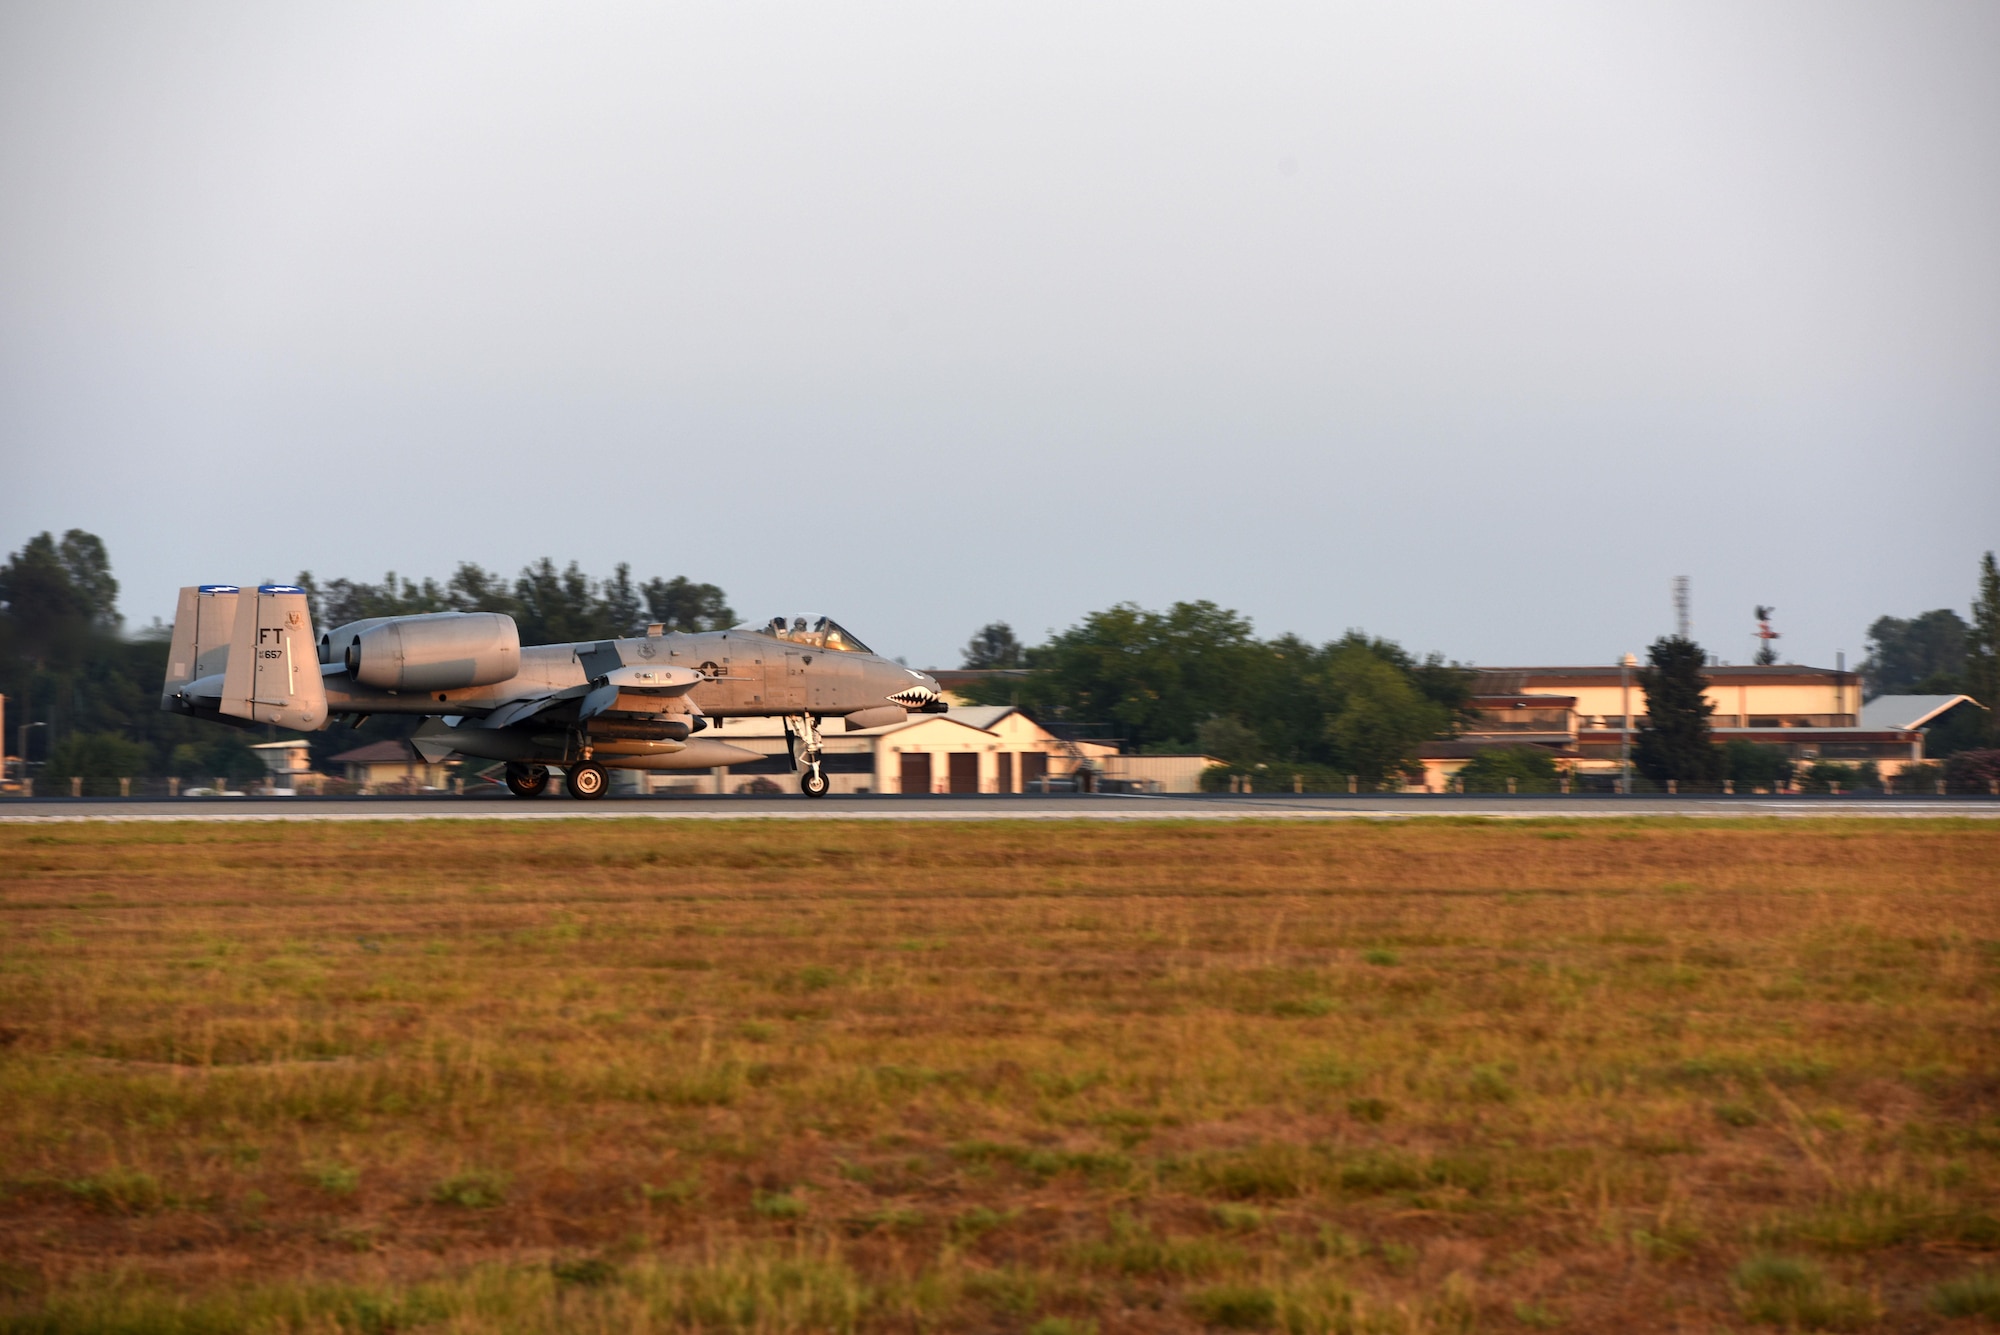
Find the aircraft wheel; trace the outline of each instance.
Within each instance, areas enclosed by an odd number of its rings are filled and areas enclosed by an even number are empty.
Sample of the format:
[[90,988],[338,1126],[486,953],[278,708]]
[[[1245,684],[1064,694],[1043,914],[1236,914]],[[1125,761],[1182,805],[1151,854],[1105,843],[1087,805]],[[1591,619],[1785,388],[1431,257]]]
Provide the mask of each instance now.
[[594,762],[588,762],[570,767],[567,772],[567,786],[571,796],[581,800],[592,800],[602,797],[608,787],[608,774],[604,767]]
[[509,762],[505,772],[505,784],[512,794],[520,798],[536,798],[546,792],[550,777],[547,767]]
[[830,788],[830,781],[821,769],[814,767],[806,770],[801,777],[800,786],[805,795],[816,798],[825,796]]

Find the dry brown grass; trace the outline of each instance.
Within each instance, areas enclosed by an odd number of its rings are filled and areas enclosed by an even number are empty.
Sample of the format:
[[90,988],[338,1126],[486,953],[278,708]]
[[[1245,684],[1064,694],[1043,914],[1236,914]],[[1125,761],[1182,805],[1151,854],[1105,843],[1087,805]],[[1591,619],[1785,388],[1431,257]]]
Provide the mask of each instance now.
[[2000,1244],[2000,828],[1976,822],[970,825],[654,823],[0,827],[0,1330],[451,1329],[1311,1330],[1949,1328]]

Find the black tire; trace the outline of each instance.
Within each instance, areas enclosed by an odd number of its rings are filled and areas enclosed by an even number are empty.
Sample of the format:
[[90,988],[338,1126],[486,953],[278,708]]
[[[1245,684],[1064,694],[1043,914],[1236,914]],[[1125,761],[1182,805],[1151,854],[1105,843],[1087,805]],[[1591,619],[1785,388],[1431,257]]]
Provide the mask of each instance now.
[[506,766],[505,785],[515,797],[527,799],[539,797],[547,791],[550,778],[549,772],[545,766],[510,763]]
[[830,781],[820,767],[808,767],[801,776],[800,784],[802,792],[809,797],[824,797],[830,789]]
[[587,762],[569,767],[566,778],[566,786],[571,797],[581,800],[595,800],[601,798],[608,789],[608,774],[604,767],[594,762]]

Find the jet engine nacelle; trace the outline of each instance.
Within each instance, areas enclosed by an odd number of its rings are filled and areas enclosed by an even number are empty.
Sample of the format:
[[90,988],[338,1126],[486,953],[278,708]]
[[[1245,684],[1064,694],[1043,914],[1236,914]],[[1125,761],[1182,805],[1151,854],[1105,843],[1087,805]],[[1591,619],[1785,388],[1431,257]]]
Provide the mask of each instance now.
[[[388,691],[441,691],[496,684],[519,674],[521,640],[514,620],[503,613],[442,613],[382,619],[363,628],[346,643],[343,659],[350,675],[360,684]],[[344,639],[340,630],[329,635],[330,644]]]

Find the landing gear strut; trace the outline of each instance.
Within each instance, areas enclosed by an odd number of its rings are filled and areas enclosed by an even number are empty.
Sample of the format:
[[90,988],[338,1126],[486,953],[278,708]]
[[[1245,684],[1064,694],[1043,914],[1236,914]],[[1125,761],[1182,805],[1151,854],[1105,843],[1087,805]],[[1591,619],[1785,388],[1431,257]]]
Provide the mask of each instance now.
[[533,798],[541,796],[547,789],[549,782],[549,771],[545,766],[516,763],[506,765],[505,783],[510,793],[520,798]]
[[810,713],[786,718],[788,748],[794,752],[794,763],[804,762],[804,769],[800,779],[801,790],[807,797],[824,797],[830,789],[830,782],[823,769],[823,744],[816,720]]
[[602,797],[608,787],[608,774],[604,767],[594,762],[584,762],[569,767],[567,771],[567,787],[571,797],[582,800],[592,800]]

